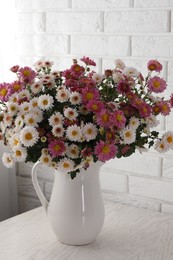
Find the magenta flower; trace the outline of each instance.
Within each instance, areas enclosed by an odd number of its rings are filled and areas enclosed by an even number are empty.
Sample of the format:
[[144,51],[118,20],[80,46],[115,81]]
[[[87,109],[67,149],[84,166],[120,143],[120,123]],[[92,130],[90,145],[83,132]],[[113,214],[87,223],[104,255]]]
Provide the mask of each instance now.
[[118,149],[117,148],[114,143],[105,143],[105,142],[101,140],[98,144],[97,142],[94,152],[95,153],[99,160],[104,162],[111,159],[115,157]]
[[22,90],[23,88],[24,90],[24,84],[22,82],[18,81],[13,81],[15,82],[11,83],[11,86],[13,93],[16,92],[18,92]]
[[171,110],[170,107],[169,103],[165,101],[161,101],[160,103],[159,101],[159,105],[161,110],[161,114],[165,116],[169,115]]
[[145,118],[150,116],[152,111],[151,106],[147,104],[144,102],[143,102],[140,107],[139,109],[140,115],[141,117]]
[[92,88],[84,87],[86,88],[82,89],[82,99],[83,103],[86,103],[92,100],[98,100],[100,98],[100,94],[98,89],[94,87]]
[[151,78],[148,82],[148,89],[152,92],[156,93],[160,93],[164,91],[165,90],[167,85],[165,80],[160,78],[161,77],[154,76],[156,77]]
[[97,116],[96,121],[98,125],[106,128],[109,128],[113,126],[112,114],[107,110],[106,109],[102,109],[100,113],[97,113]]
[[117,111],[115,111],[112,116],[112,119],[116,127],[120,129],[121,128],[125,127],[126,119],[125,115],[124,115],[123,111],[119,110]]
[[10,85],[11,84],[5,83],[1,83],[0,86],[0,100],[4,102],[7,102],[11,94],[13,93],[11,88]]
[[128,82],[129,81],[125,81],[121,80],[117,85],[117,91],[122,94],[126,94],[126,93],[130,92],[131,88]]
[[147,65],[148,69],[148,70],[153,71],[160,72],[162,70],[162,66],[160,62],[156,60],[150,60]]
[[50,153],[52,156],[52,157],[61,156],[62,156],[65,150],[65,145],[63,141],[55,140],[57,141],[53,140],[48,144],[48,149]]
[[96,66],[96,63],[88,57],[82,56],[84,57],[79,60],[83,61],[86,65],[92,66]]
[[104,106],[103,102],[96,100],[90,100],[86,106],[89,111],[91,111],[95,113],[100,113],[101,111],[104,107]]
[[10,71],[11,71],[15,73],[18,71],[19,67],[19,65],[16,65],[12,67],[11,66]]
[[83,74],[85,70],[83,66],[81,66],[78,64],[74,64],[73,66],[72,64],[70,71],[72,76],[73,75],[75,77],[79,77]]
[[29,67],[23,67],[25,68],[21,68],[17,71],[19,72],[19,77],[22,82],[26,84],[32,84],[37,74],[36,73],[36,72]]

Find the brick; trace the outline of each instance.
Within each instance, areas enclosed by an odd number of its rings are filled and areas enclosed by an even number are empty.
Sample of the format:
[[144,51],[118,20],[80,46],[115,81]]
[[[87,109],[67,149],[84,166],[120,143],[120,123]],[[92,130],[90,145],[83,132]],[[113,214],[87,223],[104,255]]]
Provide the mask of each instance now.
[[169,82],[173,83],[173,61],[169,61],[168,64],[168,82]]
[[67,53],[68,51],[67,45],[68,39],[68,37],[64,35],[51,35],[45,34],[47,35],[33,35],[35,36],[27,35],[21,35],[17,37],[17,50],[20,55],[37,55],[37,56],[41,55],[45,56],[46,55],[62,55]]
[[173,214],[173,204],[168,204],[162,203],[161,208],[161,212],[168,213],[169,214]]
[[166,125],[165,123],[166,129],[164,130],[168,131],[172,131],[173,127],[173,112],[171,112],[169,116],[166,117]]
[[164,57],[168,57],[172,56],[173,52],[173,36],[133,36],[132,39],[132,56],[146,57],[150,57],[150,59],[154,59],[160,57],[160,58]]
[[146,8],[153,7],[172,7],[173,5],[173,0],[163,0],[165,1],[161,0],[134,0],[134,7],[138,7],[142,8],[142,7]]
[[51,9],[68,8],[68,0],[48,0],[50,1],[44,0],[18,0],[17,2],[16,0],[16,5],[17,9],[22,10],[26,10],[39,9],[43,10]]
[[143,208],[156,211],[160,211],[160,203],[158,201],[150,199],[144,198],[137,196],[129,194],[111,193],[107,193],[103,192],[103,196],[105,200],[107,200],[118,203],[124,204],[136,207]]
[[27,197],[25,197],[19,196],[19,214],[20,214],[27,211],[34,209],[41,206],[41,204],[39,200]]
[[[38,197],[36,193],[31,179],[19,176],[17,176],[17,181],[18,193],[26,196]],[[43,190],[43,182],[39,180],[39,183],[42,190]]]
[[130,0],[125,0],[121,1],[117,0],[87,0],[83,1],[79,0],[72,0],[72,7],[77,9],[78,8],[82,9],[84,8],[93,9],[97,8],[95,9],[116,8],[114,9],[118,8],[129,7],[130,5]]
[[163,177],[169,178],[173,179],[173,169],[172,171],[173,167],[173,162],[172,158],[164,158],[163,161]]
[[105,169],[101,169],[100,171],[100,175],[101,187],[103,190],[110,191],[123,192],[127,192],[127,176],[119,174],[117,174],[109,169],[103,170]]
[[139,11],[125,11],[109,12],[105,12],[105,32],[127,33],[136,33],[140,32],[144,33],[151,32],[166,32],[167,30],[167,16],[168,12],[163,10],[163,11],[154,10],[150,11],[141,11],[137,10]]
[[144,196],[146,197],[164,201],[173,202],[173,182],[169,181],[166,181],[159,179],[144,178],[133,176],[129,176],[129,190],[130,194],[132,194],[140,196]]
[[45,17],[44,13],[18,13],[17,20],[17,24],[19,32],[24,33],[31,33],[38,32],[36,33],[44,32],[45,30]]
[[116,55],[128,55],[129,42],[129,38],[125,36],[107,36],[80,35],[76,35],[71,37],[71,52],[72,54],[85,55],[102,55],[100,56],[109,55],[107,56]]
[[84,33],[91,32],[99,32],[100,30],[100,13],[98,12],[58,12],[54,13],[47,13],[46,16],[46,21],[47,31],[48,33],[69,32],[86,32]]

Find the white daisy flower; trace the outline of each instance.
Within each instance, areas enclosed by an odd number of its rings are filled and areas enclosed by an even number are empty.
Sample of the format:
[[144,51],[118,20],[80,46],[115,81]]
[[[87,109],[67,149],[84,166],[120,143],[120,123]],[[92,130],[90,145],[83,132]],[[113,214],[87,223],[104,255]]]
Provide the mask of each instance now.
[[47,155],[49,152],[47,148],[44,148],[41,150],[42,154]]
[[54,161],[53,160],[50,164],[50,166],[54,169],[58,168],[57,167],[57,163]]
[[12,116],[10,114],[4,113],[3,122],[5,126],[10,126],[12,122]]
[[50,74],[54,79],[58,79],[60,76],[60,71],[55,70],[50,73]]
[[87,142],[88,141],[95,139],[97,135],[98,131],[97,127],[93,124],[91,123],[87,123],[83,128],[83,134]]
[[135,117],[131,117],[130,119],[129,126],[134,129],[137,129],[140,123],[139,119]]
[[18,116],[15,120],[15,131],[16,131],[20,130],[23,126],[24,125],[24,121],[22,116]]
[[49,166],[51,164],[52,160],[51,156],[48,154],[42,154],[40,158],[39,159],[41,163]]
[[70,141],[76,141],[80,142],[82,138],[82,131],[80,127],[76,125],[72,125],[72,126],[67,127],[66,133],[67,137]]
[[9,98],[9,102],[16,103],[18,102],[18,100],[15,92],[14,94],[12,94]]
[[40,81],[43,83],[41,84],[46,84],[50,82],[52,79],[53,78],[49,75],[42,75],[42,78],[41,76]]
[[113,77],[114,82],[117,83],[121,80],[124,80],[125,79],[122,73],[118,72],[114,72],[116,73],[113,73],[112,77]]
[[147,125],[148,126],[152,128],[155,127],[159,125],[159,120],[155,117],[157,116],[152,115],[151,116],[145,119],[145,121]]
[[25,90],[20,91],[17,95],[17,99],[20,100],[27,99],[25,100],[30,100],[31,98],[30,92],[29,91],[25,89]]
[[36,119],[36,122],[39,123],[43,120],[43,112],[40,110],[42,109],[40,109],[36,107],[37,108],[31,109],[30,108],[30,113],[34,114]]
[[39,71],[43,66],[43,62],[45,61],[41,60],[38,60],[38,61],[33,64],[35,65],[33,65],[36,70]]
[[35,127],[37,127],[38,126],[37,121],[37,115],[33,113],[29,113],[25,115],[24,121],[27,126],[30,126],[28,125]]
[[51,68],[54,64],[54,62],[48,60],[44,60],[46,61],[43,61],[43,67],[47,68]]
[[7,105],[8,112],[13,116],[14,115],[18,112],[19,108],[18,104],[13,102],[8,102]]
[[20,140],[23,145],[27,147],[31,147],[35,144],[36,144],[39,138],[39,135],[37,131],[34,127],[30,126],[26,126],[21,130],[20,135]]
[[28,113],[28,112],[30,109],[30,103],[28,102],[23,102],[20,106],[20,111],[24,113]]
[[5,139],[9,141],[14,134],[14,131],[11,129],[6,129],[4,133],[5,137]]
[[42,83],[40,82],[34,82],[31,86],[31,91],[34,95],[35,94],[39,93],[42,89]]
[[173,149],[173,132],[169,131],[167,132],[163,135],[163,140],[168,146],[168,148]]
[[169,150],[168,143],[165,142],[165,140],[157,140],[155,144],[155,147],[154,147],[156,151],[161,152],[159,153],[165,152]]
[[64,111],[64,116],[68,118],[70,120],[75,120],[77,118],[78,114],[78,112],[76,111],[77,110],[69,107],[67,108],[65,108]]
[[13,135],[12,136],[9,140],[9,144],[12,150],[15,148],[20,146],[20,137],[18,133],[16,133]]
[[66,152],[68,157],[73,158],[71,159],[75,159],[79,157],[79,147],[77,145],[73,144],[71,145],[67,148],[67,152]]
[[3,152],[2,160],[3,164],[8,168],[12,168],[13,167],[15,163],[14,159],[11,154],[5,152],[4,154]]
[[50,125],[53,127],[53,126],[62,124],[63,118],[64,118],[62,114],[59,112],[57,112],[53,114],[48,120]]
[[30,105],[30,107],[31,109],[39,107],[38,106],[38,99],[39,98],[35,97],[31,99],[29,103]]
[[48,94],[43,94],[45,95],[40,95],[38,99],[38,106],[43,110],[47,110],[51,108],[52,108],[54,101],[53,97]]
[[20,146],[13,149],[13,157],[15,161],[20,162],[25,161],[27,156],[27,153],[26,148]]
[[130,77],[135,77],[135,78],[139,76],[140,73],[134,68],[132,67],[127,67],[123,70],[123,74]]
[[64,133],[64,128],[60,125],[56,125],[52,128],[52,132],[55,137],[62,137]]
[[82,99],[81,100],[81,96],[79,92],[75,91],[71,93],[70,96],[70,101],[72,105],[76,105],[80,104]]
[[58,167],[60,172],[65,173],[66,173],[70,172],[74,170],[74,162],[72,160],[65,158],[61,159],[58,163]]
[[115,62],[116,69],[117,68],[121,70],[124,70],[125,68],[126,67],[124,62],[120,59],[116,59]]
[[61,90],[58,90],[56,95],[56,99],[61,103],[68,101],[70,94],[70,92],[66,89],[65,88]]
[[56,85],[55,81],[54,80],[50,80],[46,85],[47,88],[51,89],[55,87]]
[[136,134],[134,129],[132,128],[124,128],[126,129],[122,130],[121,134],[123,141],[124,144],[130,144],[134,142],[136,138]]
[[102,74],[94,73],[92,77],[92,78],[95,82],[99,84],[100,83],[101,83],[105,76]]

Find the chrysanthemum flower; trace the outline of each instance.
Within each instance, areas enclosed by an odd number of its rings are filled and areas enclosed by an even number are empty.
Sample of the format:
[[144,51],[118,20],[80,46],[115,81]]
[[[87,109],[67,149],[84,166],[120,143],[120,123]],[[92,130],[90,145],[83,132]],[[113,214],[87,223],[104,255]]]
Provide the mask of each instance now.
[[2,160],[3,164],[8,168],[12,168],[13,167],[15,163],[14,159],[11,154],[5,152],[4,154],[3,152]]
[[31,92],[34,94],[38,94],[42,89],[42,83],[40,82],[34,82],[31,86]]
[[129,126],[134,129],[137,129],[140,123],[139,119],[135,117],[131,117],[129,122]]
[[66,153],[69,158],[75,159],[79,157],[79,147],[77,145],[73,144],[71,145],[67,148],[67,152]]
[[161,77],[155,76],[149,80],[148,83],[148,89],[152,92],[156,93],[160,93],[164,91],[165,90],[167,85],[165,80],[160,78]]
[[7,102],[10,96],[13,92],[12,91],[12,87],[11,89],[10,84],[6,83],[1,83],[0,86],[0,100],[4,102]]
[[96,121],[98,125],[104,127],[108,128],[112,126],[111,114],[108,110],[104,109],[102,109],[100,113],[97,113]]
[[139,109],[140,115],[140,116],[145,118],[150,116],[152,111],[151,106],[147,104],[144,102],[143,102],[140,107]]
[[27,67],[21,68],[18,70],[20,80],[26,84],[32,84],[34,79],[36,76],[36,72],[29,67],[25,66]]
[[7,126],[11,125],[12,121],[12,115],[11,115],[8,113],[4,113],[3,122],[6,126]]
[[114,82],[117,83],[120,81],[124,81],[125,79],[124,75],[123,74],[119,72],[115,72],[114,74],[113,72],[113,76],[112,74]]
[[52,127],[56,125],[56,126],[62,124],[64,118],[62,114],[59,112],[54,113],[49,119],[48,118],[49,123]]
[[83,74],[85,70],[83,66],[78,65],[80,64],[75,64],[73,65],[72,65],[70,69],[71,73],[71,76],[72,74],[75,78],[76,76],[79,77]]
[[125,69],[125,65],[123,61],[121,59],[116,59],[115,62],[116,69],[117,68],[121,70],[124,70]]
[[62,137],[64,133],[64,128],[60,125],[56,125],[52,128],[52,132],[55,137]]
[[33,114],[34,114],[36,122],[39,123],[43,120],[43,111],[42,113],[41,109],[37,108],[39,107],[32,108],[32,106],[30,103],[31,109],[28,111]]
[[105,143],[105,142],[101,140],[100,142],[96,144],[96,148],[95,146],[94,152],[98,158],[98,160],[105,162],[106,161],[111,159],[115,157],[117,152],[117,148],[114,143]]
[[160,72],[162,70],[162,66],[160,62],[156,60],[150,60],[147,64],[148,70],[153,71]]
[[45,165],[49,166],[51,164],[52,160],[51,156],[48,154],[42,154],[40,158],[39,159],[40,162]]
[[37,60],[39,61],[35,62],[33,66],[34,66],[34,67],[37,71],[41,70],[42,66],[43,68],[43,62],[45,61],[41,60]]
[[104,78],[104,75],[102,74],[94,73],[92,77],[92,78],[97,84],[101,83]]
[[30,105],[30,107],[31,109],[39,107],[38,106],[38,99],[39,98],[35,97],[31,99],[29,103]]
[[70,94],[70,92],[66,89],[65,88],[61,90],[57,90],[56,98],[58,102],[59,101],[61,103],[63,103],[67,101],[68,101]]
[[94,87],[92,88],[84,87],[86,88],[82,89],[82,100],[85,104],[86,103],[89,101],[94,100],[98,100],[100,96],[99,91],[98,89]]
[[164,141],[166,140],[157,140],[155,144],[155,148],[154,146],[155,150],[156,150],[161,153],[164,152],[165,152],[169,150],[168,145],[169,144]]
[[41,108],[43,110],[47,110],[53,107],[54,100],[53,97],[48,94],[42,94],[44,95],[40,95],[38,99],[38,104],[39,108]]
[[27,156],[27,153],[26,148],[19,146],[17,148],[16,146],[13,150],[13,157],[15,161],[20,162],[25,161]]
[[42,66],[46,68],[51,68],[52,67],[54,63],[52,61],[46,60],[44,61],[42,61],[43,66],[42,64]]
[[34,127],[30,126],[26,126],[21,130],[20,135],[20,140],[22,144],[26,147],[31,147],[35,144],[36,144],[39,138],[39,136],[38,132]]
[[121,131],[121,136],[123,140],[124,145],[125,144],[129,144],[133,143],[136,139],[136,133],[134,129],[132,128],[126,128]]
[[55,140],[57,141],[51,141],[48,145],[48,149],[50,153],[52,156],[52,157],[56,157],[61,156],[64,154],[65,149],[65,145],[63,141]]
[[97,126],[92,123],[87,123],[83,128],[83,134],[87,142],[96,138],[98,131]]
[[173,149],[173,132],[169,131],[164,134],[162,139],[164,140],[162,141],[166,141],[165,142],[168,146],[169,149]]
[[101,112],[101,111],[104,107],[104,106],[103,102],[96,100],[92,100],[88,102],[86,106],[89,110],[95,113],[97,113]]
[[18,101],[22,101],[21,102],[25,101],[29,101],[31,98],[30,92],[27,90],[25,89],[23,90],[18,93],[17,92],[17,97]]
[[151,117],[146,118],[145,121],[148,126],[152,128],[158,126],[159,124],[159,120],[157,120],[156,116],[152,115],[149,116]]
[[23,127],[24,123],[24,119],[20,116],[18,116],[17,118],[16,116],[15,123],[15,130],[18,131]]
[[86,65],[91,66],[96,66],[96,63],[88,57],[82,56],[84,57],[79,60],[83,61]]
[[58,163],[58,167],[60,172],[65,173],[66,173],[70,172],[74,170],[74,162],[70,159],[65,158],[61,159]]
[[69,98],[72,105],[77,105],[81,103],[81,96],[79,92],[75,91],[71,93]]
[[168,102],[164,101],[161,101],[160,103],[159,101],[159,105],[161,110],[161,114],[165,116],[169,115],[171,110]]
[[9,102],[8,101],[7,106],[8,112],[13,116],[14,115],[19,111],[19,107],[17,103]]
[[18,103],[18,99],[16,95],[16,93],[12,94],[9,98],[8,101],[14,103]]
[[20,106],[20,111],[24,113],[28,113],[30,109],[30,103],[28,102],[23,102]]
[[72,141],[76,141],[80,142],[82,137],[82,131],[80,127],[76,125],[71,125],[73,126],[68,126],[66,131],[66,135],[69,140]]
[[15,133],[9,140],[9,144],[12,150],[15,148],[20,146],[21,145],[20,142],[20,138],[19,133]]
[[71,120],[75,120],[77,118],[78,114],[78,111],[77,113],[76,109],[69,107],[67,108],[65,108],[64,111],[64,116]]
[[117,91],[122,94],[125,94],[130,92],[131,88],[129,84],[129,82],[124,80],[125,81],[120,80],[117,85]]
[[29,126],[37,127],[38,126],[37,122],[37,118],[36,114],[32,113],[29,113],[25,115],[24,120],[25,124]]
[[114,112],[111,117],[111,120],[116,127],[120,129],[121,128],[125,127],[126,119],[125,115],[124,115],[123,111],[119,110],[118,110]]
[[125,67],[123,71],[123,74],[129,77],[133,77],[136,78],[139,76],[139,73],[135,68],[131,67]]

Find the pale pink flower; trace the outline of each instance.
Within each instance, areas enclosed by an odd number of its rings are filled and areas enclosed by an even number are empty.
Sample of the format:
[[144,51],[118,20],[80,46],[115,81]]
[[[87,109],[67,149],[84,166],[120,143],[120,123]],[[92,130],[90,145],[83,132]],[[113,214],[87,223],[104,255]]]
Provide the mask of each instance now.
[[151,78],[148,82],[148,89],[152,92],[156,93],[160,93],[164,91],[165,90],[167,85],[165,80],[160,78],[161,77],[154,76],[156,77]]
[[147,64],[148,70],[153,71],[160,72],[162,69],[162,65],[159,61],[155,60],[150,60]]

